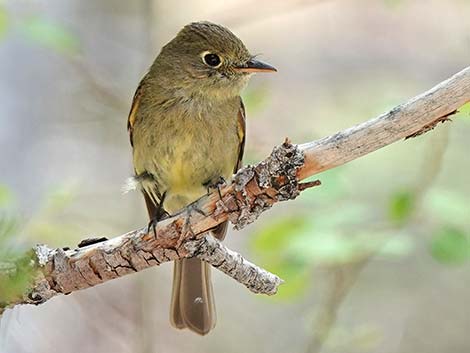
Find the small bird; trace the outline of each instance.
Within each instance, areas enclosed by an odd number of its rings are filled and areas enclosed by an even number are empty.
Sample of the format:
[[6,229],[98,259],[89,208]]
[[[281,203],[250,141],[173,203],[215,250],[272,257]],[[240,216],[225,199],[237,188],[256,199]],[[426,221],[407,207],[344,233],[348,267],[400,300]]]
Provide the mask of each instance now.
[[[247,49],[241,40],[225,27],[208,22],[194,22],[185,26],[174,39],[165,45],[136,90],[128,119],[128,129],[133,150],[134,180],[143,192],[151,224],[155,225],[165,214],[172,214],[187,206],[224,182],[228,182],[241,165],[245,141],[245,110],[240,94],[254,72],[275,72],[275,68],[256,59]],[[209,265],[195,258],[175,261],[170,318],[172,325],[178,328],[187,328],[201,335],[205,335],[215,326],[216,317]],[[223,223],[210,232],[219,239],[224,239],[228,223]]]

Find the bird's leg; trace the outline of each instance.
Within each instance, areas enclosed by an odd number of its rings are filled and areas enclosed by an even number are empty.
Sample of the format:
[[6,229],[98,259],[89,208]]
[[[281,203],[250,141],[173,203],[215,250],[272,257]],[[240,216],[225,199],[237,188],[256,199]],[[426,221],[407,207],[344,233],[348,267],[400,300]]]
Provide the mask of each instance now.
[[[186,218],[185,228],[190,227],[190,223],[191,213],[194,212],[198,213],[203,216],[207,218],[207,213],[199,207],[200,200],[196,200],[179,211],[171,216],[176,216],[181,214],[186,213],[187,217]],[[212,191],[212,190],[217,189],[220,200],[222,201],[222,195],[220,190],[221,186],[225,186],[227,181],[221,176],[215,180],[210,180],[202,184],[206,188],[208,196]],[[169,216],[165,211],[165,219]],[[162,201],[165,195],[163,194]],[[160,205],[163,203],[161,201]]]
[[171,215],[171,217],[181,215],[184,213],[188,214],[187,215],[187,218],[190,218],[191,214],[193,211],[205,217],[207,216],[206,212],[200,208],[198,204],[199,204],[200,200],[197,200],[193,202],[180,210],[174,214]]
[[156,233],[156,227],[159,221],[163,220],[169,217],[169,213],[164,210],[163,205],[166,196],[166,192],[164,192],[161,197],[160,202],[156,205],[154,214],[148,225],[148,232],[150,232],[150,229],[154,229],[153,230],[155,237],[157,236]]
[[221,188],[222,187],[227,185],[226,181],[221,175],[217,180],[206,183],[204,185],[207,189],[207,194],[210,194],[212,190],[217,189],[220,200],[222,201],[222,195],[220,190]]
[[188,218],[189,217],[191,212],[194,211],[200,214],[205,217],[208,215],[198,206],[199,200],[196,200],[196,201],[188,205],[185,209],[185,210],[188,214]]
[[[178,248],[188,233],[194,238],[195,234],[192,229],[191,222],[191,206],[192,208],[191,204],[189,207],[184,210],[187,214],[187,216],[184,223],[182,232],[177,242],[176,247]],[[202,210],[194,209],[201,212],[202,212]]]

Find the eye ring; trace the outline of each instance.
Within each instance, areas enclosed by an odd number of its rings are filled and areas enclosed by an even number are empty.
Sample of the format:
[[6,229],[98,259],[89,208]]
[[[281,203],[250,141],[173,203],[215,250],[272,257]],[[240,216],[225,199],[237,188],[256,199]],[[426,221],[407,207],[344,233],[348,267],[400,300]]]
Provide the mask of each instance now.
[[201,57],[203,62],[208,66],[215,69],[220,67],[221,66],[223,62],[220,56],[216,54],[209,51],[204,51],[206,52],[201,53]]

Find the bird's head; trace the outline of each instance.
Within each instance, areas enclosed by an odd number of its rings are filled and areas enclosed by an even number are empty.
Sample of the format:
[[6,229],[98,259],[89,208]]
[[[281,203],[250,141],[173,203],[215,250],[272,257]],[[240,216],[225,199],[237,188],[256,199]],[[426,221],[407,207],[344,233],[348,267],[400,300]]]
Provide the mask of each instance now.
[[258,60],[248,51],[243,42],[230,31],[222,26],[208,22],[195,22],[184,27],[173,40],[164,46],[154,65],[158,70],[160,77],[169,89],[179,90],[184,95],[195,97],[200,96],[212,99],[222,99],[237,96],[246,85],[250,76],[257,72],[276,72],[275,68]]

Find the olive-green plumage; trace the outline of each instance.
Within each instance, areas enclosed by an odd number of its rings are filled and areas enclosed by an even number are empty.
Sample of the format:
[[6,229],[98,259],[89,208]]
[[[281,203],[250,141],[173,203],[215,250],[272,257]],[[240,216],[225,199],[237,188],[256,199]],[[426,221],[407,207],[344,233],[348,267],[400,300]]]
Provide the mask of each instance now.
[[[133,148],[133,160],[136,180],[140,183],[151,219],[158,217],[159,205],[171,215],[205,194],[211,186],[216,185],[222,178],[228,182],[241,163],[245,134],[244,108],[239,94],[246,84],[252,72],[263,71],[275,71],[272,67],[255,60],[238,38],[226,28],[207,22],[197,22],[185,26],[172,41],[165,45],[137,89],[128,121],[128,127]],[[188,328],[200,334],[207,334],[214,326],[216,321],[209,267],[196,258],[177,261],[175,265],[172,305],[170,316],[172,324],[178,328]],[[226,230],[226,223],[213,230],[214,235],[223,240]]]

